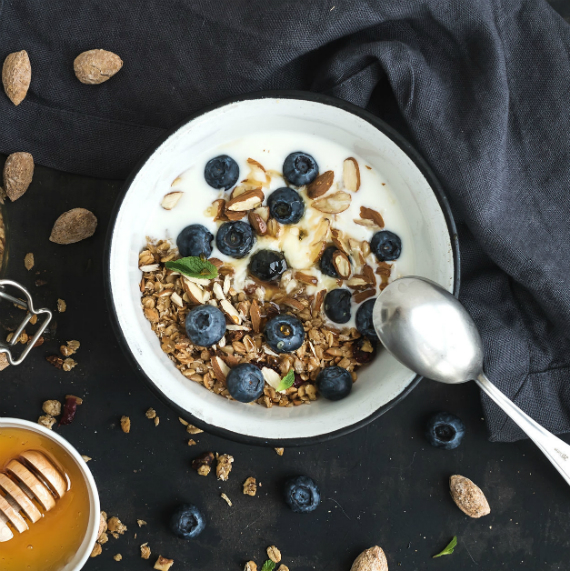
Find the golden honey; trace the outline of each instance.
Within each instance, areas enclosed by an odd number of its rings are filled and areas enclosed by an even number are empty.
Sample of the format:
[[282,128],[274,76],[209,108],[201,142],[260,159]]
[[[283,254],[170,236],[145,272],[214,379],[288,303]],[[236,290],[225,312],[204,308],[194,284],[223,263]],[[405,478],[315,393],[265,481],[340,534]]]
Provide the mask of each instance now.
[[0,471],[4,470],[9,462],[27,450],[36,450],[41,452],[55,465],[67,474],[70,484],[69,490],[59,499],[51,510],[47,512],[36,503],[43,515],[35,524],[26,518],[29,529],[20,534],[16,532],[11,540],[0,543],[0,571],[60,571],[73,557],[79,549],[87,531],[90,506],[88,489],[81,472],[74,460],[59,444],[36,432],[18,428],[0,428]]

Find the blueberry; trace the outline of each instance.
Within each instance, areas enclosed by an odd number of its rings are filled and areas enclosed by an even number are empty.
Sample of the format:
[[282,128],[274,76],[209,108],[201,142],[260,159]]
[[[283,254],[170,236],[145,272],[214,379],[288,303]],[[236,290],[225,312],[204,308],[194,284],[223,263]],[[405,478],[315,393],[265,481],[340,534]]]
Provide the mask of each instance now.
[[285,484],[285,501],[292,511],[298,513],[308,513],[314,511],[318,506],[320,502],[320,491],[314,480],[306,476],[297,476],[287,480]]
[[372,298],[361,304],[356,313],[356,327],[359,332],[370,339],[376,340],[378,338],[373,325],[373,310],[376,298]]
[[390,231],[384,230],[385,231],[380,231],[374,234],[370,243],[371,250],[379,261],[389,261],[396,260],[400,256],[402,247],[401,240],[398,235]]
[[353,383],[351,373],[344,368],[337,366],[329,366],[321,371],[318,375],[316,381],[319,392],[325,398],[332,401],[336,401],[346,398],[351,391]]
[[283,187],[276,190],[270,194],[267,201],[270,211],[271,216],[276,219],[279,223],[286,224],[295,224],[302,218],[305,211],[305,204],[302,197],[294,190],[288,187]]
[[263,281],[271,282],[277,280],[288,268],[284,255],[280,252],[264,249],[258,251],[251,256],[249,264],[249,270],[252,275]]
[[203,255],[207,257],[211,256],[212,248],[211,243],[214,237],[204,226],[197,224],[186,226],[179,234],[176,241],[179,252],[182,257]]
[[253,246],[255,239],[253,231],[250,225],[241,221],[232,221],[222,224],[218,230],[216,237],[216,244],[218,248],[223,254],[236,258],[242,258],[246,256]]
[[185,539],[189,539],[197,537],[205,528],[205,520],[203,515],[199,509],[194,505],[190,504],[181,504],[172,515],[170,521],[170,530],[179,537]]
[[324,310],[327,317],[336,323],[343,324],[349,321],[351,317],[351,293],[348,289],[341,288],[337,289],[333,289],[327,293],[324,302]]
[[200,305],[193,308],[188,314],[186,318],[185,325],[187,334],[190,339],[195,345],[207,347],[216,343],[224,336],[226,329],[226,321],[223,313],[216,307],[209,305]]
[[353,343],[352,354],[355,361],[360,364],[366,364],[371,362],[374,358],[377,352],[378,342],[374,339],[370,339],[365,337],[361,337]]
[[227,190],[235,185],[239,177],[239,168],[235,160],[226,155],[220,155],[208,161],[204,170],[204,176],[207,183],[212,187],[216,189],[223,189]]
[[260,369],[254,365],[249,363],[241,363],[231,369],[227,376],[226,383],[227,388],[231,396],[236,400],[240,402],[247,403],[253,402],[263,394],[265,381],[262,373]]
[[283,166],[283,174],[285,179],[290,183],[296,186],[300,186],[309,184],[318,176],[318,166],[314,158],[306,153],[300,152],[293,152],[286,157]]
[[280,314],[270,319],[267,323],[264,330],[266,341],[273,350],[279,353],[293,352],[303,345],[304,337],[304,329],[302,323],[297,317],[287,314]]
[[332,245],[327,247],[321,257],[319,262],[322,273],[331,277],[336,278],[340,277],[335,268],[332,262],[333,255],[337,250],[336,246]]
[[465,427],[461,419],[454,415],[446,412],[441,412],[433,415],[426,424],[425,434],[426,438],[431,445],[435,447],[448,450],[459,447],[465,433]]

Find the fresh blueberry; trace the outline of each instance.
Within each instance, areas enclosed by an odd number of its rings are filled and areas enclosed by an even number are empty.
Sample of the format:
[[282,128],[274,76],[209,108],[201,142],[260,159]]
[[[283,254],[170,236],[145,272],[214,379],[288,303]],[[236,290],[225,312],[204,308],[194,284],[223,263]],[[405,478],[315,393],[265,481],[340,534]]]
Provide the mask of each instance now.
[[235,160],[226,155],[220,155],[208,161],[204,170],[204,176],[207,183],[212,187],[216,189],[223,189],[227,190],[235,185],[239,177],[239,168]]
[[400,256],[402,247],[401,240],[398,235],[390,231],[384,230],[385,231],[380,231],[374,234],[370,243],[371,250],[379,261],[389,261],[396,260]]
[[253,246],[255,239],[253,231],[250,225],[241,221],[232,221],[222,224],[218,230],[216,237],[216,244],[218,248],[223,254],[236,258],[242,258],[246,256]]
[[285,484],[285,501],[294,513],[308,513],[314,511],[318,506],[320,502],[320,491],[314,480],[306,476],[297,476],[287,480]]
[[251,256],[249,264],[249,270],[252,275],[263,281],[271,282],[277,280],[288,268],[284,255],[280,252],[263,249],[264,250],[259,250]]
[[351,391],[353,383],[351,373],[344,368],[337,366],[329,366],[321,371],[318,375],[316,380],[318,389],[321,395],[325,398],[332,401],[336,401],[346,398]]
[[377,352],[378,342],[374,339],[370,339],[365,337],[361,337],[353,343],[352,354],[355,361],[360,364],[366,364],[371,362],[374,358]]
[[214,237],[204,226],[197,224],[186,226],[179,234],[176,241],[179,252],[182,257],[203,255],[207,257],[211,256],[212,248],[211,243]]
[[324,274],[334,278],[338,278],[340,277],[335,268],[332,261],[334,254],[337,250],[336,246],[332,245],[327,247],[323,253],[320,259],[320,269]]
[[179,537],[185,539],[191,539],[196,537],[205,529],[205,520],[203,515],[199,509],[194,505],[190,504],[181,504],[171,516],[170,525],[171,531]]
[[287,353],[295,351],[303,344],[304,338],[304,329],[302,323],[297,317],[287,314],[280,314],[270,319],[267,323],[264,330],[266,341],[273,350],[279,353]]
[[318,176],[318,166],[314,158],[309,154],[302,152],[293,152],[286,157],[283,166],[283,175],[288,182],[296,186],[300,186],[309,184]]
[[356,327],[359,332],[370,339],[377,340],[377,335],[374,328],[373,321],[373,310],[376,298],[372,298],[361,304],[356,313]]
[[206,347],[210,346],[216,343],[224,336],[226,329],[226,321],[223,313],[216,307],[207,304],[194,307],[188,314],[186,318],[185,325],[187,334],[191,341],[196,345]]
[[269,195],[267,202],[272,217],[282,224],[296,224],[302,217],[305,210],[305,204],[302,197],[294,190],[288,187],[283,187],[276,190]]
[[227,388],[231,396],[236,400],[240,402],[247,403],[253,402],[263,394],[265,381],[262,373],[260,369],[251,363],[241,363],[231,369],[227,376],[226,383]]
[[429,443],[435,447],[448,450],[457,448],[460,444],[465,433],[465,427],[461,419],[454,415],[446,412],[441,412],[433,415],[426,424],[425,435]]
[[333,289],[327,293],[324,302],[324,310],[326,315],[332,321],[339,324],[343,324],[349,321],[351,317],[351,293],[348,289],[340,288],[338,289]]

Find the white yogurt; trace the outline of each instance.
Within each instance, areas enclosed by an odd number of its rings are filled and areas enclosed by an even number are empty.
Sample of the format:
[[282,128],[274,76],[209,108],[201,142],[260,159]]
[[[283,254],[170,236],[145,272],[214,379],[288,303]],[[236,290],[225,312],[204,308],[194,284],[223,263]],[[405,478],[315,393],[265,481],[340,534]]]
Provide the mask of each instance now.
[[[314,157],[321,173],[331,170],[336,174],[329,193],[343,189],[342,177],[344,160],[350,156],[357,160],[360,168],[361,185],[357,193],[349,192],[352,199],[351,206],[345,211],[336,215],[324,214],[310,207],[311,200],[306,198],[306,210],[303,219],[295,226],[283,226],[279,240],[268,237],[258,237],[250,255],[260,249],[282,250],[290,268],[304,270],[311,266],[311,273],[319,278],[319,285],[307,290],[309,294],[320,289],[338,287],[336,280],[324,275],[309,262],[309,247],[316,224],[324,217],[330,218],[332,227],[342,230],[345,234],[360,241],[365,240],[370,241],[375,232],[352,221],[360,218],[360,207],[365,206],[380,212],[384,220],[385,228],[400,236],[402,243],[402,253],[398,260],[393,262],[392,279],[413,273],[414,263],[413,239],[404,214],[381,173],[367,167],[363,159],[339,145],[317,136],[285,131],[270,131],[245,136],[187,159],[189,168],[172,183],[171,190],[183,191],[182,197],[174,209],[166,211],[157,204],[155,215],[150,218],[146,233],[151,239],[170,239],[174,245],[177,236],[182,229],[190,224],[198,223],[203,225],[215,235],[219,225],[205,212],[216,198],[229,198],[229,192],[218,191],[209,186],[204,179],[204,167],[208,160],[220,154],[228,154],[238,163],[240,170],[239,180],[243,180],[251,170],[246,159],[251,158],[257,161],[268,171],[274,171],[269,186],[263,189],[266,199],[273,190],[286,185],[282,177],[275,173],[281,173],[284,160],[289,153],[296,151],[306,152]],[[221,253],[214,245],[212,256],[232,264],[235,269],[234,288],[240,291],[247,279],[247,266],[249,259],[236,260]],[[356,303],[351,319],[344,327],[354,326]],[[366,261],[373,267],[377,267],[372,253]],[[307,236],[303,240],[299,240],[299,230]]]

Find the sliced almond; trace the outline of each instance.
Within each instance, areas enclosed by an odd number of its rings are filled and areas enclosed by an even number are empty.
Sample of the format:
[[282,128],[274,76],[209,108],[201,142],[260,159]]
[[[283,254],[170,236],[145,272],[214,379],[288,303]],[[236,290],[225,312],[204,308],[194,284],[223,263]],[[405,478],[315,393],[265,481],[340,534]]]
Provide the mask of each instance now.
[[230,319],[233,323],[237,325],[241,324],[241,318],[237,309],[227,300],[225,299],[220,301],[220,306],[222,310]]
[[331,214],[338,214],[343,212],[349,208],[351,203],[351,196],[347,193],[343,191],[339,191],[314,201],[311,205],[314,208],[324,213]]
[[317,226],[312,234],[312,239],[313,243],[324,241],[328,240],[330,228],[330,221],[328,218],[324,218],[319,221]]
[[230,221],[237,221],[242,219],[246,216],[247,212],[243,211],[231,211],[227,209],[227,206],[224,211],[224,218]]
[[338,274],[341,279],[349,279],[351,272],[351,265],[347,255],[340,250],[336,250],[332,257],[332,263]]
[[3,513],[5,517],[9,520],[18,532],[22,533],[30,528],[28,526],[24,519],[16,509],[0,494],[0,513]]
[[323,254],[326,248],[326,241],[321,241],[323,242],[318,242],[311,245],[310,250],[309,256],[311,263],[315,264],[319,260]]
[[272,237],[274,238],[278,238],[280,234],[281,230],[281,226],[280,225],[275,219],[271,218],[267,223],[267,234]]
[[224,279],[223,288],[223,294],[227,296],[229,292],[231,285],[231,279],[230,275],[225,275]]
[[262,372],[264,379],[273,389],[277,390],[278,387],[281,381],[281,376],[277,372],[272,369],[267,367],[263,367],[261,372]]
[[41,513],[29,497],[9,478],[4,474],[0,472],[0,489],[13,498],[25,515],[35,524],[42,517]]
[[224,361],[218,356],[213,356],[211,362],[215,377],[218,381],[223,382],[225,381],[227,376],[230,371],[230,369]]
[[344,187],[348,190],[353,192],[357,192],[360,187],[360,172],[358,163],[356,159],[351,156],[344,161],[343,166],[343,179]]
[[182,308],[184,305],[183,299],[180,296],[180,295],[175,292],[173,292],[171,298],[172,302],[176,304],[177,306]]
[[55,505],[55,501],[53,496],[44,485],[26,467],[16,460],[11,460],[6,468],[8,472],[12,474],[26,486],[33,494],[46,511],[51,510]]
[[353,219],[353,222],[358,225],[362,226],[371,230],[371,231],[375,231],[379,229],[379,227],[373,220],[367,219]]
[[384,228],[384,222],[383,218],[379,212],[373,209],[361,205],[360,210],[360,214],[361,218],[373,221],[379,228]]
[[350,253],[350,247],[349,242],[347,238],[344,233],[340,230],[335,228],[331,230],[331,237],[334,244],[339,250],[348,256]]
[[266,169],[257,161],[251,158],[248,158],[246,162],[250,167],[259,169],[261,171],[265,174],[266,173]]
[[184,278],[183,283],[183,287],[189,298],[192,303],[197,304],[201,304],[205,302],[203,289],[197,284]]
[[267,234],[267,225],[261,216],[254,211],[250,211],[248,215],[248,220],[250,224],[256,233],[261,236]]
[[266,206],[262,206],[256,209],[255,208],[254,213],[260,216],[263,220],[263,221],[267,223],[269,219],[269,208]]
[[247,326],[243,325],[227,324],[225,328],[229,331],[250,331],[251,328]]
[[226,205],[226,211],[239,212],[246,212],[260,206],[263,201],[265,196],[261,189],[256,189],[250,190],[230,200]]
[[172,210],[177,204],[181,198],[184,192],[178,191],[174,191],[165,195],[162,200],[161,205],[164,209],[168,210]]
[[215,296],[218,300],[222,300],[226,299],[226,298],[224,294],[222,286],[219,282],[215,282],[213,285],[212,290]]
[[226,201],[223,199],[218,199],[213,201],[212,205],[206,209],[205,214],[206,216],[211,217],[216,221],[220,220],[224,221],[228,219],[225,215],[225,209]]
[[375,286],[376,284],[376,277],[373,270],[371,266],[365,264],[362,269],[361,276],[368,281],[368,283]]
[[334,171],[326,171],[317,177],[312,183],[307,186],[307,194],[309,198],[314,199],[318,198],[325,194],[329,190],[333,183],[334,179]]
[[287,306],[291,307],[299,311],[301,311],[306,308],[305,307],[301,302],[292,297],[288,296],[287,296],[282,299],[280,303]]
[[355,275],[346,282],[347,286],[353,289],[359,289],[357,288],[367,287],[370,285],[369,283],[363,276],[359,275]]
[[56,494],[60,498],[66,493],[68,488],[67,483],[57,469],[48,459],[45,455],[37,451],[30,450],[22,453],[21,456],[35,472],[40,474],[44,480]]
[[205,278],[199,278],[188,276],[182,276],[185,281],[191,282],[198,285],[202,287],[205,287],[210,285],[210,280]]
[[313,308],[313,314],[318,314],[320,311],[326,295],[327,291],[323,289],[318,292],[315,296],[315,298]]
[[238,184],[232,191],[230,195],[230,200],[236,198],[249,190],[247,186],[244,184]]
[[367,289],[367,290],[356,292],[353,293],[353,298],[356,303],[360,303],[371,297],[375,296],[376,294],[376,290],[374,289]]
[[251,303],[250,312],[250,316],[253,329],[255,333],[259,333],[260,329],[261,319],[261,314],[258,301],[254,298]]
[[318,279],[316,276],[308,274],[303,272],[297,271],[294,275],[295,279],[303,283],[310,285],[317,285],[318,283]]
[[150,265],[141,266],[139,269],[143,272],[151,272],[156,271],[160,269],[160,265],[158,264],[148,264]]

